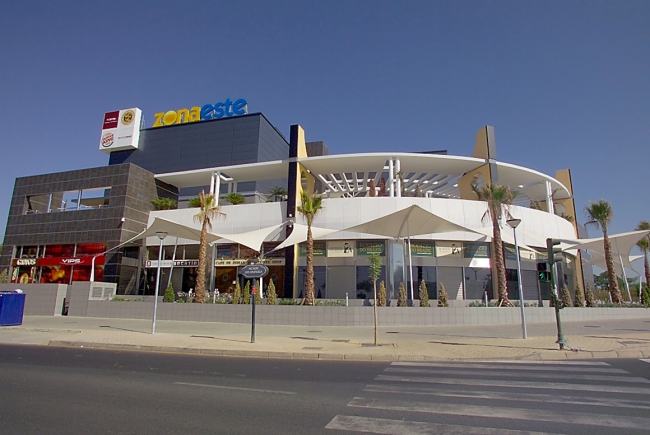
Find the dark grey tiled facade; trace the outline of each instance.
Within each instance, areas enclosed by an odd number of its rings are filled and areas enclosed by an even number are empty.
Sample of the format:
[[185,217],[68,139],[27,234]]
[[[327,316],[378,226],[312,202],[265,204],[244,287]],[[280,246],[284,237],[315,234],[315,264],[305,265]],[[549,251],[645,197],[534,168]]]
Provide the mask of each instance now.
[[[153,209],[151,200],[157,197],[177,197],[178,191],[175,187],[156,181],[152,173],[133,164],[121,164],[110,166],[17,178],[15,183],[0,263],[0,269],[8,268],[11,263],[14,246],[89,243],[106,243],[108,249],[126,241],[143,230],[147,225],[149,212]],[[101,208],[67,211],[26,214],[26,197],[61,192],[96,188],[111,187],[109,205]],[[132,274],[124,273],[129,266],[122,266],[122,255],[120,251],[108,255],[103,279],[108,282],[118,282],[118,290],[126,285],[123,281],[131,279]]]
[[[141,131],[139,146],[137,150],[115,152],[110,155],[109,164],[133,163],[154,173],[159,174],[215,167],[287,159],[289,154],[289,145],[276,128],[260,113],[228,118],[147,129]],[[286,179],[244,183],[239,186],[240,191],[254,191],[266,193],[274,186],[279,185],[286,188]]]

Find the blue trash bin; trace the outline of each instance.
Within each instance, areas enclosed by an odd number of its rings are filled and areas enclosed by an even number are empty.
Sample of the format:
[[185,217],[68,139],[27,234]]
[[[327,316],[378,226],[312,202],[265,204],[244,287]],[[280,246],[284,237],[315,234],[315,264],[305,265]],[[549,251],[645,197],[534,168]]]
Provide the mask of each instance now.
[[9,292],[4,292],[0,292],[0,326],[4,326],[21,325],[23,321],[23,317],[25,301],[25,293]]

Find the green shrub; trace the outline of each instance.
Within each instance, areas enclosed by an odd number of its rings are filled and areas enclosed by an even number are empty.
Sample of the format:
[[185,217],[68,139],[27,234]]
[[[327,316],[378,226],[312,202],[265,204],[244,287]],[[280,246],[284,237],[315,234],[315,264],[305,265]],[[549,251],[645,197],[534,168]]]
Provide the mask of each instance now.
[[169,284],[164,293],[163,300],[163,302],[174,302],[175,298],[175,294],[172,283],[169,283]]
[[201,207],[201,203],[199,198],[197,197],[193,198],[191,198],[188,202],[189,207],[192,208],[199,208]]
[[255,297],[255,304],[260,305],[262,304],[261,290],[260,288],[257,280],[254,280],[253,282],[253,286],[254,286],[256,290]]
[[565,284],[562,284],[562,288],[561,295],[562,304],[566,307],[569,307],[573,306],[573,302],[568,288]]
[[267,305],[276,305],[277,303],[277,296],[275,286],[273,280],[274,279],[270,279],[267,289],[267,294],[266,292],[267,300]]
[[281,305],[299,305],[299,303],[296,299],[288,298],[282,298],[278,299],[278,304]]
[[0,283],[8,283],[8,269],[3,269],[1,273],[0,271]]
[[580,287],[576,285],[575,290],[574,306],[577,307],[584,307],[584,300],[583,293]]
[[345,306],[345,300],[341,299],[325,299],[317,301],[316,305],[319,306]]
[[596,303],[594,295],[590,284],[588,283],[586,286],[585,296],[586,302],[586,306],[589,307],[595,307]]
[[157,198],[151,201],[151,202],[155,210],[170,210],[177,209],[177,202],[174,200],[170,198]]
[[650,288],[647,283],[643,285],[642,297],[641,301],[643,305],[647,307],[650,306]]
[[419,291],[420,307],[429,307],[430,305],[429,303],[428,290],[425,282],[422,280],[420,283],[419,287]]
[[233,305],[234,304],[241,304],[242,292],[239,282],[237,279],[236,283],[232,300]]
[[404,307],[408,306],[407,301],[406,293],[406,289],[404,283],[400,282],[398,297],[397,306],[400,307]]
[[387,303],[387,300],[386,289],[384,281],[382,281],[384,280],[380,281],[380,286],[379,291],[377,297],[378,301],[377,306],[381,307],[385,307]]
[[448,307],[449,305],[447,292],[443,283],[440,283],[439,287],[438,298],[438,307]]
[[247,279],[243,293],[243,304],[250,304],[250,281],[248,280]]

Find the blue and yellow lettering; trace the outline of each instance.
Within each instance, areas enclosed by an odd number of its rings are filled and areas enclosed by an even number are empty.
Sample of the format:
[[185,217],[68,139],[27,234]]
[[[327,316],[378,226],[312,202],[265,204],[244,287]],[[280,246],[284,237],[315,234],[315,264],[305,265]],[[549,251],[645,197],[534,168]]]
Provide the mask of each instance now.
[[214,106],[210,104],[205,104],[201,109],[200,113],[200,117],[202,120],[206,120],[213,119],[214,110]]
[[185,123],[189,121],[189,110],[185,108],[177,110],[177,115],[175,123],[178,124]]
[[215,111],[214,119],[219,119],[223,117],[224,116],[224,112],[223,107],[224,107],[224,103],[217,103],[214,105]]
[[246,110],[244,109],[247,104],[246,100],[242,99],[237,99],[233,104],[233,106],[232,111],[234,115],[242,115],[246,113]]
[[195,106],[190,109],[189,123],[190,122],[196,122],[201,120],[200,113],[201,113],[201,109],[199,107]]
[[225,102],[225,115],[228,117],[232,116],[233,114],[231,110],[232,104],[231,100],[228,97]]

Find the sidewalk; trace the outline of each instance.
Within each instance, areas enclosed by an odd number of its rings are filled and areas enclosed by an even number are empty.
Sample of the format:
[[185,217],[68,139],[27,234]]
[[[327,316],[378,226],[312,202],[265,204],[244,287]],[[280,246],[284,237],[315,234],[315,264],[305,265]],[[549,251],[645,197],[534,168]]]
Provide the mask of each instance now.
[[0,327],[0,343],[131,350],[212,355],[306,359],[404,361],[469,360],[555,360],[601,358],[650,358],[650,319],[599,321],[564,323],[564,334],[570,349],[561,351],[556,343],[557,335],[555,324],[528,324],[528,339],[522,339],[521,325],[396,327],[381,327],[378,336],[378,346],[374,347],[374,329],[370,327],[327,327],[256,325],[255,343],[251,343],[251,325],[216,323],[157,321],[156,333],[151,335],[151,320],[26,316],[22,325]]

